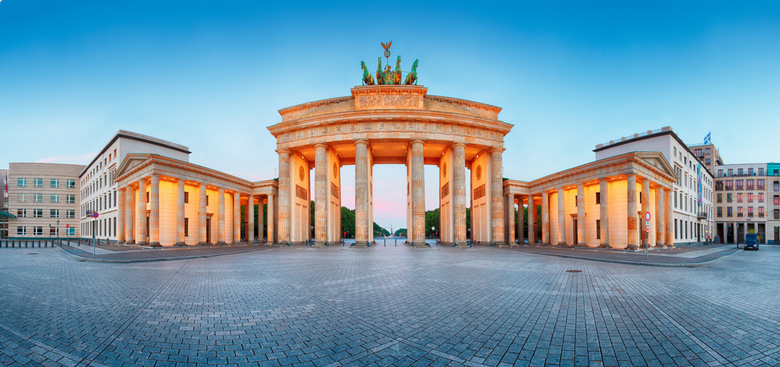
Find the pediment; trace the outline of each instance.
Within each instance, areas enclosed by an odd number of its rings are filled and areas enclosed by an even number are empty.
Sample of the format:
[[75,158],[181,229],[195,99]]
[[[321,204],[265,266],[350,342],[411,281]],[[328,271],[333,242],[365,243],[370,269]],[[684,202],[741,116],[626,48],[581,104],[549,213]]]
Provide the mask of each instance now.
[[668,175],[677,179],[676,173],[671,165],[667,160],[662,153],[658,152],[638,152],[636,156],[648,165],[652,166]]
[[117,170],[114,177],[116,178],[124,176],[128,172],[132,171],[133,168],[141,164],[152,156],[149,154],[128,154],[124,159]]

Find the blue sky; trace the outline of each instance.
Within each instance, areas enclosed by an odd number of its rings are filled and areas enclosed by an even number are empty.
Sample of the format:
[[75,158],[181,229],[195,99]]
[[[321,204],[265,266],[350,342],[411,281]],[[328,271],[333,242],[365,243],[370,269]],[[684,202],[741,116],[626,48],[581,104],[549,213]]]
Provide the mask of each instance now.
[[[132,130],[190,146],[192,162],[254,180],[273,178],[277,164],[274,139],[265,128],[280,121],[278,109],[305,102],[345,95],[360,82],[359,60],[371,61],[383,53],[379,42],[393,41],[392,53],[403,57],[404,67],[419,58],[419,81],[432,94],[469,99],[502,107],[501,120],[516,125],[506,138],[504,177],[530,180],[593,160],[594,145],[625,135],[670,125],[685,142],[699,143],[709,130],[727,163],[780,161],[780,46],[780,4],[776,2],[664,2],[362,2],[166,1],[150,2],[2,0],[0,10],[0,168],[11,162],[42,161],[86,164],[118,129]],[[404,169],[400,166],[377,166],[374,191],[389,201],[403,196]],[[405,209],[374,215],[383,226],[404,226]],[[428,208],[436,207],[435,167],[426,168]],[[346,182],[354,173],[351,165],[342,170]],[[345,181],[345,202],[352,196]]]

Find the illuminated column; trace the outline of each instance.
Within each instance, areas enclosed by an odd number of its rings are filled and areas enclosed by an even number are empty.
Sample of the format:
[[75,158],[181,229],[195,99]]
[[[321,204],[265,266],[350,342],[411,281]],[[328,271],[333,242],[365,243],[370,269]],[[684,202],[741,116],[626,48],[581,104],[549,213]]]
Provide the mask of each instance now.
[[660,186],[656,188],[655,194],[656,206],[655,210],[656,228],[656,247],[664,247],[664,236],[665,232],[664,225],[664,213],[665,209],[664,200],[664,188]]
[[176,220],[177,226],[177,230],[176,241],[175,246],[186,246],[185,239],[185,230],[184,226],[185,216],[185,208],[184,197],[185,193],[184,180],[180,178],[177,182],[176,212],[177,214]]
[[[517,226],[516,230],[517,236],[517,242],[522,245],[524,242],[524,217],[525,217],[524,213],[523,200],[522,196],[518,196],[518,207]],[[529,194],[529,198],[531,197]]]
[[356,150],[355,157],[355,164],[356,168],[355,179],[356,183],[355,188],[355,242],[354,246],[359,247],[366,247],[370,246],[369,239],[369,232],[371,229],[368,225],[369,216],[368,212],[369,208],[368,153],[368,142],[364,140],[359,140],[354,142]]
[[577,207],[577,241],[576,246],[585,247],[587,241],[585,233],[586,233],[585,216],[584,184],[580,183],[577,186],[577,201],[576,199]]
[[424,142],[420,140],[411,141],[411,147],[410,151],[411,157],[411,198],[413,231],[412,236],[411,246],[426,246],[425,237],[425,208],[424,175]]
[[223,187],[219,187],[218,192],[218,226],[218,230],[217,245],[226,245],[225,238],[225,192]]
[[600,248],[610,248],[609,241],[609,217],[608,194],[608,182],[606,178],[601,178],[600,181],[600,239]]
[[672,211],[672,200],[671,196],[674,192],[670,189],[665,189],[664,192],[665,197],[664,204],[665,209],[664,212],[664,218],[666,223],[665,228],[665,233],[666,233],[664,246],[669,247],[674,247],[674,231]]
[[240,194],[240,193],[234,190],[233,195],[234,200],[233,207],[233,244],[237,244],[241,242],[241,231],[240,229],[241,225]]
[[324,144],[316,144],[315,147],[315,246],[323,246],[327,242],[328,220],[328,204],[329,200],[328,189],[327,158],[327,146]]
[[557,208],[558,214],[558,241],[557,245],[562,246],[567,246],[566,238],[565,215],[565,195],[564,191],[563,186],[558,186],[558,204]]
[[456,246],[467,246],[466,205],[465,163],[465,145],[462,143],[456,143],[452,145],[454,154],[452,171],[453,187],[453,209],[455,227],[454,228],[454,242]]
[[[248,197],[247,211],[246,209],[247,214],[248,220],[247,219],[248,224],[246,232],[247,236],[247,243],[255,243],[255,232],[254,228],[255,224],[254,216],[255,218],[254,200],[255,196],[250,194]],[[261,204],[260,212],[262,212],[262,202]],[[260,222],[262,227],[262,219]]]
[[146,184],[145,179],[139,179],[139,188],[137,198],[136,224],[137,240],[137,245],[144,245],[147,243],[146,218]]
[[506,242],[509,245],[513,245],[515,242],[515,220],[514,201],[515,195],[506,195],[506,205],[505,209],[506,221],[506,227],[505,227],[507,231]]
[[637,214],[638,210],[637,206],[636,179],[636,175],[632,173],[633,174],[628,174],[627,183],[627,249],[637,249],[637,235],[638,237],[637,229]]
[[[550,215],[549,211],[550,207],[549,198],[549,193],[543,190],[542,195],[542,227],[541,231],[542,239],[542,243],[546,245],[551,245],[553,242],[550,231]],[[536,210],[534,207],[534,219],[536,219]],[[530,228],[530,221],[529,223],[529,230]]]
[[276,212],[274,203],[275,197],[274,195],[267,195],[267,219],[266,217],[267,224],[267,241],[270,245],[270,243],[276,243],[275,239],[275,235],[277,231],[275,229],[275,225],[276,219],[275,212]]
[[159,225],[160,221],[159,204],[159,175],[151,175],[150,200],[150,229],[149,233],[150,241],[150,246],[155,247],[160,247],[159,238]]
[[278,193],[279,197],[278,204],[278,232],[277,236],[279,244],[287,244],[290,240],[290,216],[291,212],[290,181],[290,152],[284,148],[277,150],[279,157],[279,162]]
[[[644,220],[645,213],[648,213],[650,210],[650,184],[649,179],[645,178],[642,183],[642,208],[640,217]],[[642,247],[649,246],[649,232],[647,232],[645,226],[639,224],[638,226],[640,230],[640,236],[642,240]],[[641,224],[645,224],[644,222]]]
[[491,191],[491,215],[492,233],[491,242],[494,244],[502,244],[507,242],[504,237],[504,206],[502,202],[503,194],[502,163],[502,157],[503,149],[495,148],[491,150],[492,176],[490,179]]
[[201,183],[199,187],[199,201],[198,224],[198,235],[199,245],[203,245],[207,244],[207,202],[207,187],[205,183]]
[[[536,218],[532,213],[535,212],[535,204],[533,195],[532,194],[528,196],[528,235],[529,245],[536,245],[536,237],[535,224]],[[544,196],[544,191],[542,194],[543,199],[542,202],[545,203]],[[542,210],[544,211],[544,207]]]
[[125,218],[124,214],[125,198],[125,188],[119,188],[118,192],[114,194],[118,194],[117,218],[117,243],[120,244],[125,242],[125,230],[124,226]]
[[133,209],[134,197],[133,193],[134,191],[132,187],[128,185],[126,188],[125,193],[124,217],[125,237],[125,243],[130,244],[134,244],[134,226]]

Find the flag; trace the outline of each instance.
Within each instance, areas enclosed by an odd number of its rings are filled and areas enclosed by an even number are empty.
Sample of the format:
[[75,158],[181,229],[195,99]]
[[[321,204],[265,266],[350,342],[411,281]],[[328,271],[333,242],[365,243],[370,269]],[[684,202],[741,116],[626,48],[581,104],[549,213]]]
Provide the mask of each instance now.
[[708,132],[704,139],[704,144],[706,145],[711,143],[711,132]]

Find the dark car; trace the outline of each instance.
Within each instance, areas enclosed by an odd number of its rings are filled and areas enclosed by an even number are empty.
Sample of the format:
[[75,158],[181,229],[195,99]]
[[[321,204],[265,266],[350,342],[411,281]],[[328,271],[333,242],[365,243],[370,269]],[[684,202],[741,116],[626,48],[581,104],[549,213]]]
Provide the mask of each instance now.
[[747,235],[746,233],[745,243],[743,249],[746,250],[754,250],[759,251],[758,238],[757,234],[752,233],[748,233]]

